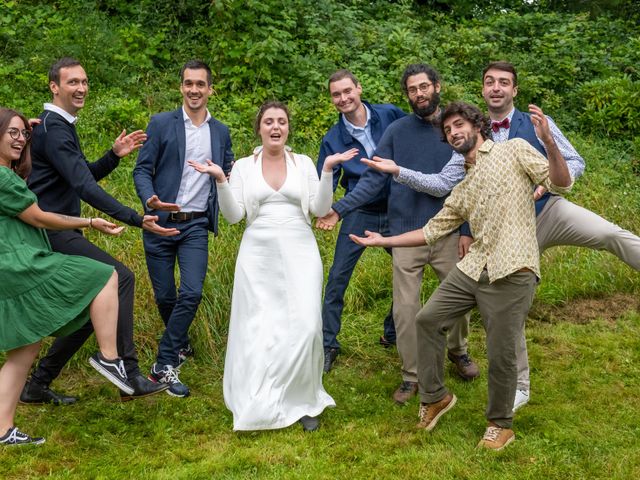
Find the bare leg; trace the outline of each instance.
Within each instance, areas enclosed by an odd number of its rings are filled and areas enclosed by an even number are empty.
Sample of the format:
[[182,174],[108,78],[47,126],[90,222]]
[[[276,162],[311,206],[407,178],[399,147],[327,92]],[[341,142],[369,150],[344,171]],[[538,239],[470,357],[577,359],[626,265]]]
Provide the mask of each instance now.
[[99,347],[102,354],[106,359],[114,359],[118,357],[116,340],[118,309],[118,280],[117,273],[114,271],[111,277],[104,287],[93,300],[90,306],[90,315]]
[[40,349],[40,342],[39,342],[14,349],[8,352],[6,361],[0,370],[0,435],[3,435],[9,428],[13,427],[14,417],[19,397],[27,378],[28,373]]

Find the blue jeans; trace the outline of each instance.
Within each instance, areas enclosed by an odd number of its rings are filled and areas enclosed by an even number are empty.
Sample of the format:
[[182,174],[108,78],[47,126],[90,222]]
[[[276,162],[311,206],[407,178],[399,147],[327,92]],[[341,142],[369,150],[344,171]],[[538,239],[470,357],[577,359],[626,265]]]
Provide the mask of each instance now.
[[[199,218],[181,223],[167,223],[168,228],[174,227],[180,230],[180,234],[172,237],[163,237],[144,231],[143,238],[147,265],[157,305],[166,328],[159,344],[157,364],[176,366],[178,362],[178,351],[189,343],[188,330],[195,316],[202,297],[202,290],[208,262],[208,219]],[[174,272],[177,260],[180,274],[180,285],[177,290]]]
[[[348,237],[349,233],[364,237],[364,231],[367,230],[380,233],[386,236],[389,235],[387,217],[386,213],[379,213],[362,210],[356,210],[343,218],[336,244],[333,263],[330,270],[326,287],[322,311],[323,327],[323,338],[324,348],[340,348],[337,336],[341,327],[341,317],[344,305],[344,296],[354,269],[365,248],[356,244]],[[388,341],[395,342],[396,337],[391,308],[384,321],[384,336]]]

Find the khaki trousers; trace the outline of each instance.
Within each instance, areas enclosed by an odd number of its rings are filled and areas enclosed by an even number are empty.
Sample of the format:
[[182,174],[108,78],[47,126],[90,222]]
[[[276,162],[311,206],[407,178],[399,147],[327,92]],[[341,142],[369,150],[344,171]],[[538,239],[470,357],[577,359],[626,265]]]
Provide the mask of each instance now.
[[[547,248],[560,245],[568,245],[608,251],[616,256],[636,271],[640,270],[640,238],[628,231],[606,220],[598,215],[559,196],[553,196],[549,200],[540,214],[537,218],[537,240],[541,254]],[[530,390],[530,378],[526,342],[524,331],[517,350],[518,362],[518,389]]]
[[[417,353],[416,330],[415,324],[416,316],[422,305],[420,295],[425,266],[430,265],[441,282],[453,268],[458,261],[458,247],[459,233],[452,233],[430,246],[393,248],[393,315],[397,336],[396,344],[402,365],[402,376],[405,381],[417,382]],[[467,338],[469,330],[469,315],[462,314],[451,323],[447,345],[450,352],[456,355],[461,355],[467,353]]]
[[477,282],[455,268],[440,285],[416,317],[416,330],[418,346],[418,370],[420,399],[425,403],[438,402],[446,396],[447,390],[444,384],[444,364],[445,340],[447,332],[454,324],[459,316],[468,312],[477,304],[486,334],[488,365],[488,403],[485,417],[502,428],[511,428],[517,376],[516,348],[524,330],[525,321],[535,293],[537,278],[532,271],[515,272],[490,284],[486,269]]

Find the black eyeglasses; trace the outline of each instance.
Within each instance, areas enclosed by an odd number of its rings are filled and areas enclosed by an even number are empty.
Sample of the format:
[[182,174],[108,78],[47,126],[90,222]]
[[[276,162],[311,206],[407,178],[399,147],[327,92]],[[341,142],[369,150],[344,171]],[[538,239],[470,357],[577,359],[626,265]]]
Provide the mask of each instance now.
[[31,137],[32,134],[30,130],[24,129],[21,130],[17,128],[13,127],[7,130],[11,138],[15,140],[18,140],[21,133],[25,141],[29,141]]

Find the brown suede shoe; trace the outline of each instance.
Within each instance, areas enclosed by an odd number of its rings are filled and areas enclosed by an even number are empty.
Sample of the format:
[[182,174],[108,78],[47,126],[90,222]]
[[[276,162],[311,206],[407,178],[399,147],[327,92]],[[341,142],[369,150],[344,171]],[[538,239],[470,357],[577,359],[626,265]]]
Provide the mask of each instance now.
[[478,445],[479,448],[484,448],[496,451],[500,451],[515,440],[515,434],[512,429],[504,428],[498,426],[490,422],[483,437],[480,441]]
[[457,374],[464,380],[469,381],[474,379],[478,377],[480,373],[478,365],[466,354],[460,355],[455,355],[451,353],[448,353],[448,357],[451,362],[455,365]]
[[454,394],[448,393],[443,399],[438,402],[430,404],[420,404],[419,417],[420,420],[416,427],[430,431],[435,427],[440,417],[454,406],[458,398]]
[[401,405],[405,405],[407,401],[417,394],[418,390],[418,386],[417,382],[403,381],[393,395],[393,400],[397,403]]

